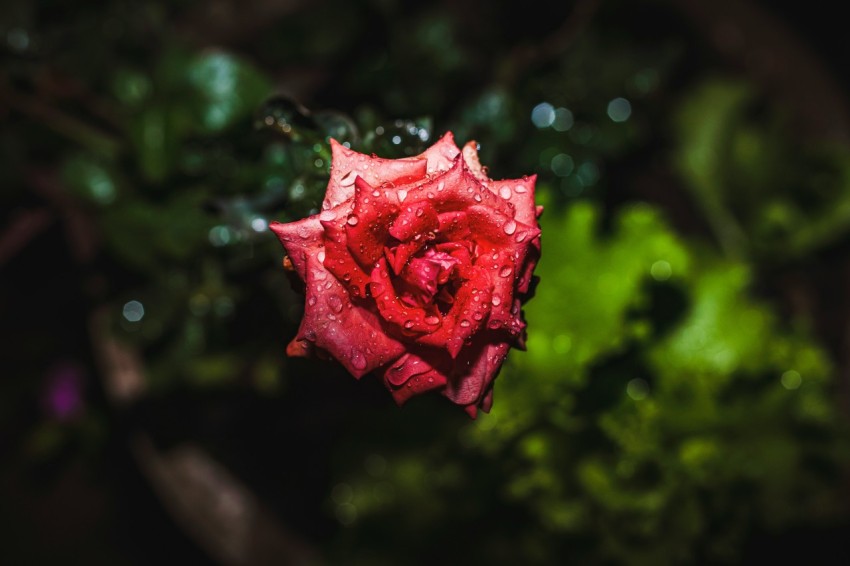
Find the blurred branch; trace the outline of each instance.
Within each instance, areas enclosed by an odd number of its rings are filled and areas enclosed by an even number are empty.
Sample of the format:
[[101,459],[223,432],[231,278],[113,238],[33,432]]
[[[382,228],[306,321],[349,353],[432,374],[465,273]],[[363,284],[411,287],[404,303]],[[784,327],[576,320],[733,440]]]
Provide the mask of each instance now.
[[106,307],[100,307],[91,314],[89,321],[89,331],[93,346],[95,357],[100,367],[100,373],[103,377],[104,388],[111,403],[118,405],[125,405],[140,398],[145,393],[146,385],[142,360],[137,351],[115,339],[108,327],[108,317]]
[[35,192],[54,207],[62,217],[69,246],[76,260],[80,263],[87,263],[92,260],[96,252],[98,244],[98,235],[90,217],[85,212],[73,197],[69,195],[53,174],[38,170],[31,170],[26,173],[26,179]]
[[747,0],[717,0],[710,2],[699,0],[671,0],[672,4],[690,18],[709,43],[715,46],[731,65],[744,68],[762,87],[776,93],[796,116],[799,128],[810,137],[850,143],[850,108],[844,94],[832,78],[831,73],[814,53],[782,22],[766,10]]
[[232,566],[310,565],[319,564],[317,554],[304,543],[289,535],[246,486],[197,446],[189,445],[178,447],[166,453],[160,452],[146,436],[138,436],[133,443],[134,452],[142,470],[147,476],[162,502],[175,518],[213,558],[222,564]]
[[23,95],[11,89],[7,85],[0,83],[0,103],[30,118],[61,135],[74,141],[100,154],[114,157],[120,150],[120,141],[106,132],[69,115],[37,98]]
[[38,209],[23,212],[17,216],[0,236],[0,267],[21,251],[32,239],[45,230],[54,219],[54,215],[45,209]]
[[529,68],[557,57],[565,52],[589,25],[599,8],[602,0],[579,0],[571,14],[556,31],[539,44],[533,45],[521,45],[516,47],[507,58],[499,73],[501,82],[508,84],[514,84],[523,73],[527,72]]

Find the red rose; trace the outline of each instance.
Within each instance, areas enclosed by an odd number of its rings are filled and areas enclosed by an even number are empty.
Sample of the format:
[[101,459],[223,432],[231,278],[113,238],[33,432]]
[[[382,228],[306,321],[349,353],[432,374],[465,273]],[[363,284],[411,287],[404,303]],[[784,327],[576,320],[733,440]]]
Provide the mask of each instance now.
[[417,394],[436,389],[475,417],[478,406],[487,412],[492,404],[492,384],[511,346],[524,347],[524,326],[519,305],[530,296],[532,272],[540,254],[540,232],[537,220],[543,208],[534,206],[535,177],[498,181],[490,180],[478,160],[475,142],[468,143],[461,153],[449,133],[421,155],[407,159],[388,160],[359,154],[331,140],[333,157],[328,187],[321,213],[296,222],[270,224],[286,250],[289,262],[305,284],[305,313],[297,335],[286,350],[290,356],[328,355],[339,361],[357,378],[372,371],[380,376],[399,404]]

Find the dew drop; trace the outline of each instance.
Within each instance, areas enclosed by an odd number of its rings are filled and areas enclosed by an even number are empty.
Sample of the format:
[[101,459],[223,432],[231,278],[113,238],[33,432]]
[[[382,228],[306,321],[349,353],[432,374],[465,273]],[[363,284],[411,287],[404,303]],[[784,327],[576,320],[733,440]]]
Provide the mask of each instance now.
[[465,319],[460,322],[460,326],[466,328],[470,327],[471,326],[471,322],[469,320]]
[[426,323],[430,325],[434,325],[439,324],[440,320],[437,316],[433,315],[429,316],[424,319],[425,323]]
[[491,320],[488,325],[489,328],[495,330],[500,328],[501,327],[501,323],[497,320]]
[[399,201],[402,202],[406,199],[408,192],[407,190],[401,189],[397,191],[397,193]]
[[403,325],[405,329],[410,329],[414,326],[414,322],[411,320],[406,320]]
[[421,208],[420,208],[418,209],[417,209],[415,214],[418,218],[419,217],[423,216],[424,212],[425,211]]
[[[517,223],[513,220],[510,220],[504,224],[503,229],[506,235],[512,235],[516,231],[517,227]],[[349,223],[351,223],[350,220],[349,218]]]
[[482,202],[483,198],[481,194],[480,193],[476,193],[473,198],[477,202]]
[[475,320],[478,321],[482,320],[484,317],[483,313],[477,311],[472,315]]
[[327,300],[328,305],[334,312],[339,313],[342,311],[343,307],[342,301],[339,297],[335,295],[330,295]]
[[372,194],[374,197],[378,197],[380,196],[380,192],[376,189],[377,190],[374,190]]
[[347,224],[351,226],[355,226],[359,223],[359,218],[355,215],[351,215],[347,220]]
[[527,236],[527,232],[525,231],[521,231],[523,232],[518,233],[516,237],[516,242],[520,243],[524,241],[525,240]]
[[308,341],[314,342],[316,339],[316,333],[312,330],[309,330],[305,331],[304,336]]
[[444,182],[440,182],[438,185],[437,190],[438,192],[442,192],[443,191],[445,187]]
[[502,186],[499,190],[499,194],[503,199],[507,200],[511,198],[512,194],[511,189],[507,186]]
[[331,210],[323,210],[320,214],[319,219],[324,222],[329,222],[335,220],[336,216],[335,212]]
[[351,364],[355,369],[360,370],[364,370],[367,365],[367,361],[365,357],[362,352],[356,349],[353,349],[351,355]]
[[514,190],[515,190],[515,192],[519,194],[523,194],[527,192],[527,190],[525,186],[523,185],[517,185]]
[[309,230],[305,225],[304,227],[303,225],[299,227],[297,232],[299,236],[303,239],[308,239],[310,236]]
[[308,299],[308,305],[313,306],[316,304],[317,300],[315,296],[310,296]]
[[511,274],[512,270],[512,268],[508,266],[505,266],[500,269],[499,274],[502,277],[507,277]]
[[495,306],[499,306],[501,303],[501,299],[499,296],[495,296],[495,294],[492,298],[492,304]]
[[320,250],[317,254],[317,260],[321,263],[323,264],[325,260],[326,256],[326,254],[324,250]]
[[435,195],[433,192],[428,192],[427,194],[427,198],[432,199],[436,196]]

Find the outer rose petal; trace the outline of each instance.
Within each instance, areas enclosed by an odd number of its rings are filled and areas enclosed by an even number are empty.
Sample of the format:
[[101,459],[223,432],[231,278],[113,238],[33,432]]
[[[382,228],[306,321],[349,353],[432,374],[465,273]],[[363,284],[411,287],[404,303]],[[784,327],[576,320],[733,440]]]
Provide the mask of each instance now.
[[272,222],[269,227],[276,235],[285,249],[293,266],[301,279],[306,281],[306,269],[308,256],[316,253],[323,244],[322,238],[323,230],[318,216],[315,215],[298,221],[285,224],[278,222]]
[[439,213],[464,210],[468,207],[477,205],[489,207],[507,216],[514,217],[514,207],[510,202],[498,197],[484,186],[471,173],[462,159],[458,158],[447,172],[428,181],[408,191],[407,198],[412,202],[423,200],[429,200]]
[[[342,285],[324,266],[320,256],[325,252],[321,251],[307,256],[306,301],[304,316],[301,326],[293,343],[307,341],[326,351],[344,365],[351,374],[358,378],[367,373],[396,359],[405,352],[404,346],[389,336],[379,316],[366,308],[353,304],[350,296]],[[309,352],[309,347],[292,345],[291,350]]]
[[[401,405],[414,396],[427,391],[440,388],[446,385],[446,376],[439,370],[435,368],[425,359],[412,353],[407,353],[381,371],[385,384],[392,394],[397,404]],[[423,354],[426,358],[434,359],[434,353]]]
[[332,158],[330,178],[322,209],[330,209],[354,197],[354,185],[356,177],[361,177],[370,185],[379,186],[385,183],[390,183],[394,185],[406,184],[425,178],[428,161],[419,158],[403,159],[384,159],[359,153],[346,147],[331,139]]
[[464,369],[450,375],[443,393],[447,398],[460,405],[475,406],[482,402],[491,385],[501,368],[510,346],[507,342],[499,342],[499,336],[487,332],[477,334],[472,343],[456,361],[455,367]]
[[432,174],[448,170],[452,165],[457,157],[460,153],[460,149],[455,144],[452,132],[448,132],[441,138],[424,152],[417,157],[424,158],[427,162],[427,173]]

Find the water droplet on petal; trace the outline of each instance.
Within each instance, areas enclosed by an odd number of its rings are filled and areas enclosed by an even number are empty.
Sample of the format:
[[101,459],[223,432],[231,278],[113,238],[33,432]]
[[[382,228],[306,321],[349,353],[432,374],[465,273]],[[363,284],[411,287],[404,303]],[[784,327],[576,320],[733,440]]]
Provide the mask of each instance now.
[[410,329],[414,326],[414,322],[412,320],[408,320],[404,322],[404,328],[409,329]]
[[355,215],[352,214],[347,220],[347,224],[351,226],[355,226],[359,223],[359,218]]
[[483,313],[477,311],[472,315],[475,320],[478,321],[482,320],[484,316]]
[[380,196],[380,192],[376,189],[377,190],[374,190],[372,194],[374,197],[378,197]]
[[439,324],[440,320],[437,316],[433,315],[429,316],[424,319],[425,323],[426,323],[430,325],[434,325]]
[[524,241],[528,235],[526,231],[521,231],[523,232],[518,233],[516,237],[516,242],[520,243]]
[[327,300],[328,305],[334,312],[339,313],[342,311],[343,307],[342,300],[336,295],[330,295]]
[[417,209],[415,214],[418,218],[419,217],[423,216],[424,212],[425,211],[421,208],[420,208],[418,209]]
[[499,274],[502,277],[507,277],[511,274],[512,270],[512,268],[508,266],[505,266],[500,269]]
[[399,201],[402,202],[406,199],[408,192],[407,190],[401,189],[397,191],[397,193]]
[[445,187],[444,186],[444,182],[440,182],[438,185],[437,190],[438,192],[442,192],[443,191]]
[[[517,223],[513,220],[510,220],[504,224],[503,229],[506,235],[511,235],[516,231],[517,227]],[[349,222],[350,224],[350,220],[349,218]]]
[[502,186],[499,190],[499,194],[503,199],[507,200],[511,198],[512,194],[511,189],[507,186]]
[[515,188],[515,192],[519,194],[522,194],[527,192],[527,190],[525,186],[523,185],[517,185]]
[[501,303],[501,299],[499,296],[495,296],[495,294],[492,298],[492,304],[495,306],[499,306]]
[[491,320],[488,325],[489,328],[495,330],[500,328],[501,327],[501,323],[497,320]]
[[308,305],[313,306],[316,304],[317,300],[315,296],[310,296],[308,299]]
[[483,198],[481,194],[480,193],[476,193],[473,197],[476,202],[482,202]]
[[367,365],[367,361],[363,353],[356,349],[353,349],[351,355],[351,364],[355,369],[360,370],[365,369]]
[[316,341],[316,333],[312,330],[308,330],[304,332],[304,337],[308,340],[312,342]]
[[466,328],[468,328],[470,325],[471,327],[471,322],[469,320],[465,319],[460,322],[460,326]]
[[325,260],[326,256],[326,254],[324,250],[320,250],[317,254],[317,260],[321,263],[323,264]]

